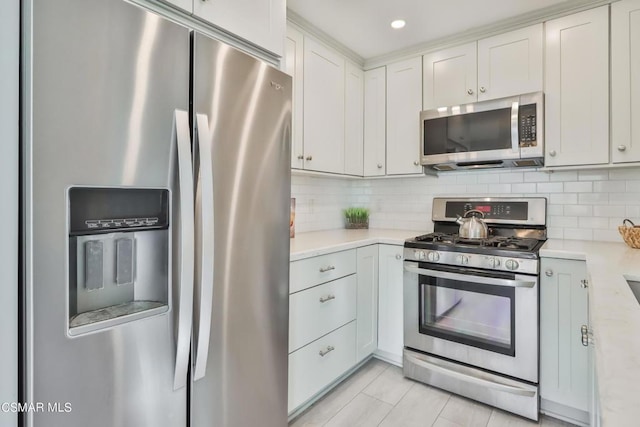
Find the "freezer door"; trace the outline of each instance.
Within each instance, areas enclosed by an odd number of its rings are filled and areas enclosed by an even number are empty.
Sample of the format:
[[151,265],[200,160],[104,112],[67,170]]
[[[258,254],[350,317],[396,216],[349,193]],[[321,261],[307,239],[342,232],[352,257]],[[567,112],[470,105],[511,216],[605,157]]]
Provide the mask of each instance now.
[[[289,247],[291,91],[291,78],[266,64],[225,45],[195,33],[193,46],[194,68],[193,102],[197,128],[194,132],[201,146],[206,138],[211,149],[198,150],[200,166],[210,161],[213,174],[213,214],[214,227],[212,239],[214,243],[213,258],[200,259],[200,270],[213,265],[213,295],[203,299],[202,284],[196,278],[195,360],[197,373],[202,373],[202,341],[204,322],[210,322],[205,375],[193,381],[192,402],[192,426],[197,427],[226,427],[249,426],[280,427],[287,425],[288,295]],[[199,194],[204,205],[206,194]],[[196,258],[204,256],[198,248]],[[209,159],[204,154],[211,151]]]
[[[33,0],[23,2],[24,62],[23,190],[25,322],[23,374],[25,392],[20,401],[44,403],[43,409],[25,413],[26,426],[44,427],[185,426],[187,421],[187,386],[187,378],[191,317],[189,295],[181,288],[181,266],[194,257],[179,249],[193,244],[188,237],[181,239],[190,223],[182,218],[181,199],[193,198],[193,188],[183,187],[176,144],[178,129],[173,128],[177,109],[183,136],[189,139],[189,30],[122,0]],[[70,276],[68,201],[69,187],[100,187],[169,189],[173,199],[166,246],[160,249],[170,255],[154,266],[154,273],[166,277],[165,309],[149,317],[124,322],[72,336],[69,332]],[[191,163],[190,140],[186,142],[187,168]],[[139,252],[144,242],[138,240],[130,248]],[[97,267],[114,265],[112,261],[91,263]],[[131,278],[145,273],[140,263]],[[111,286],[136,286],[124,280]],[[109,272],[104,278],[117,276],[116,272]],[[174,250],[184,257],[171,257]],[[178,322],[180,315],[188,320]],[[179,340],[182,350],[176,351]],[[146,299],[134,293],[134,298]]]

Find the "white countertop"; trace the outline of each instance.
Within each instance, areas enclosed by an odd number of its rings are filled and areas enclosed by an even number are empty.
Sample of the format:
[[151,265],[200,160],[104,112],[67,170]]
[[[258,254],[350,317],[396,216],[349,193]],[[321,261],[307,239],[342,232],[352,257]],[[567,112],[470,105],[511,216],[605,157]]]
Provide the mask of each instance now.
[[[594,334],[595,359],[602,424],[606,427],[637,425],[640,415],[640,307],[625,280],[640,281],[640,250],[630,248],[623,243],[563,240],[552,239],[547,241],[540,251],[541,257],[581,260],[586,260],[590,286],[589,297],[590,326]],[[423,231],[374,229],[362,230],[352,230],[338,229],[324,231],[301,233],[291,240],[290,255],[291,261],[378,243],[402,245],[405,239],[426,233]]]
[[590,326],[593,331],[596,369],[602,424],[606,427],[639,425],[640,421],[640,306],[631,291],[625,279],[640,281],[640,250],[631,248],[622,243],[562,240],[547,240],[540,252],[540,256],[545,257],[580,260],[586,260],[589,277],[589,312]]
[[395,230],[377,229],[355,230],[337,229],[323,231],[300,233],[290,240],[290,260],[294,261],[337,251],[350,249],[377,243],[397,245],[403,245],[405,240],[412,237],[426,233],[428,231]]

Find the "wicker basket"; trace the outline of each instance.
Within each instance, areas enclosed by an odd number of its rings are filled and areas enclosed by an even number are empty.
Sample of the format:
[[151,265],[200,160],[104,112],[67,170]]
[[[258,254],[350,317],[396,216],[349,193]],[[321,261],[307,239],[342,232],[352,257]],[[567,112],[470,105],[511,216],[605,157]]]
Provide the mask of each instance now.
[[628,219],[623,220],[623,225],[618,227],[618,230],[627,245],[633,248],[640,249],[640,226],[635,226],[633,222]]

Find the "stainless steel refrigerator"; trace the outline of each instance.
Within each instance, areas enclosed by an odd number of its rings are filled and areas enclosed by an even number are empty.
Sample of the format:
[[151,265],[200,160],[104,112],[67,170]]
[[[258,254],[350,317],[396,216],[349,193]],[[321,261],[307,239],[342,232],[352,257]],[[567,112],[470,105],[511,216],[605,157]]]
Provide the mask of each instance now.
[[228,46],[121,0],[33,0],[23,2],[22,229],[22,401],[42,404],[23,414],[25,425],[38,427],[185,426],[241,427],[255,425],[281,427],[287,424],[288,270],[289,249],[291,78],[280,71]]

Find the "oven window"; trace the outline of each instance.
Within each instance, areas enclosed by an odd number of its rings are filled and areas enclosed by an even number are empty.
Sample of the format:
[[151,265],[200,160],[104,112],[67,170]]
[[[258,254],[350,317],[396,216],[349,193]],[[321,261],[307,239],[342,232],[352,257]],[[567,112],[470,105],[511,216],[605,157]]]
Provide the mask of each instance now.
[[433,155],[464,152],[478,152],[490,150],[512,149],[511,132],[511,108],[502,109],[456,115],[448,117],[424,120],[424,155]]
[[419,329],[420,333],[515,357],[515,288],[511,287],[488,285],[420,275],[420,310]]

